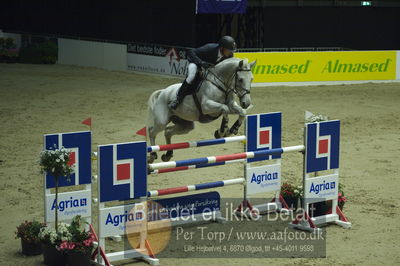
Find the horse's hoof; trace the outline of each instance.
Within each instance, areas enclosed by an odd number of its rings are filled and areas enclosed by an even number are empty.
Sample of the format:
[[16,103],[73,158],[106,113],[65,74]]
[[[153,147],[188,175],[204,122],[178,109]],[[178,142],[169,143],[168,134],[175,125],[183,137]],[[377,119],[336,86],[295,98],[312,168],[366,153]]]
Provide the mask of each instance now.
[[169,156],[165,154],[164,153],[161,157],[162,161],[167,162],[173,157],[171,156]]
[[149,157],[148,158],[148,163],[153,163],[155,159],[156,160],[158,157],[158,156],[156,152],[151,152]]
[[221,138],[221,137],[218,130],[216,130],[214,134],[214,136],[216,139]]

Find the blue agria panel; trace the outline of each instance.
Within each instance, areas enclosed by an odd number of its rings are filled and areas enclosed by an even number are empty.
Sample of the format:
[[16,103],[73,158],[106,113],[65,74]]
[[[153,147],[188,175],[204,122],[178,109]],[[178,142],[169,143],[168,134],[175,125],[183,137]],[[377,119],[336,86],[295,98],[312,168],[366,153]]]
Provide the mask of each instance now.
[[110,201],[136,199],[147,195],[147,151],[146,142],[132,142],[130,143],[103,145],[98,147],[99,193],[100,202],[106,202]]
[[[248,152],[265,150],[272,149],[281,148],[281,141],[282,133],[281,124],[282,116],[280,112],[261,114],[251,115],[246,116],[246,134],[247,138],[246,147]],[[248,163],[252,162],[271,159],[277,159],[281,158],[281,154],[276,154],[278,155],[267,156],[250,159],[248,159]]]
[[309,173],[313,172],[339,168],[339,160],[340,138],[340,121],[338,120],[324,122],[314,123],[307,124],[306,129],[306,167],[305,172]]
[[[71,176],[69,181],[64,177],[59,178],[59,186],[63,187],[65,186],[69,186],[87,184],[91,183],[91,131],[86,131],[84,132],[64,133],[44,135],[44,150],[50,150],[57,149],[63,147],[71,152],[70,159],[71,163],[75,163],[75,171]],[[46,185],[46,189],[55,188],[55,181],[53,176],[49,174],[45,174]]]

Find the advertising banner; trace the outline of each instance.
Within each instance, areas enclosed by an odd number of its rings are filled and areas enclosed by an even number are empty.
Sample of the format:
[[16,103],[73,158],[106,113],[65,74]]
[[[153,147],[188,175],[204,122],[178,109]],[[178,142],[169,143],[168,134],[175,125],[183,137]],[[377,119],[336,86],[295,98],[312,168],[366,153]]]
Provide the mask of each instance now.
[[100,209],[100,216],[99,233],[100,237],[106,237],[118,235],[125,235],[126,230],[129,230],[131,232],[140,232],[146,228],[146,215],[145,206],[141,203],[132,204],[112,207],[104,208]]
[[105,237],[119,235],[125,235],[127,232],[132,233],[137,233],[146,228],[147,221],[151,222],[160,221],[168,221],[167,225],[171,225],[171,221],[188,220],[196,222],[195,215],[204,213],[206,217],[210,217],[209,213],[220,210],[221,200],[220,196],[218,192],[209,192],[179,197],[167,198],[151,201],[147,201],[147,207],[145,202],[105,208],[100,208],[100,236]]
[[281,164],[274,164],[272,165],[267,165],[256,167],[247,167],[247,195],[252,195],[264,192],[272,192],[280,190],[281,186]]
[[[59,221],[71,220],[74,216],[79,215],[83,217],[91,217],[91,190],[81,190],[77,191],[58,193],[58,217]],[[45,222],[55,222],[55,209],[56,207],[55,194],[45,195]]]
[[[91,131],[85,131],[83,132],[62,133],[56,134],[50,134],[44,135],[44,149],[47,150],[57,149],[63,147],[70,152],[70,164],[74,166],[74,171],[70,177],[61,177],[59,180],[59,187],[87,184],[91,183]],[[47,173],[45,175],[45,189],[55,188],[55,180],[53,176]]]
[[98,150],[99,194],[99,198],[100,202],[105,202],[119,200],[136,199],[147,195],[147,162],[146,158],[147,154],[146,146],[146,142],[132,142],[128,143],[104,145],[98,146]]
[[187,68],[188,62],[186,59],[186,54],[187,48],[172,47],[168,46],[154,45],[129,44],[127,54],[127,64],[128,70],[135,71],[147,72],[157,74],[167,75],[172,76],[177,76],[184,77],[187,73]]
[[[257,151],[264,150],[281,148],[281,137],[282,133],[281,126],[282,115],[279,111],[274,113],[259,114],[253,115],[248,115],[246,121],[246,137],[247,135],[246,150],[249,151]],[[276,155],[268,156],[263,156],[246,160],[250,163],[263,160],[276,159],[282,158],[280,154]]]
[[253,69],[254,83],[287,82],[302,82],[325,81],[343,81],[366,80],[396,80],[396,51],[347,51],[345,52],[279,52],[239,53],[235,53],[235,57],[246,58],[250,61],[257,60],[257,64]]
[[329,175],[312,178],[307,178],[305,185],[305,198],[307,203],[312,203],[324,201],[337,199],[339,182],[339,178],[338,174]]
[[246,12],[247,2],[247,0],[197,0],[196,10],[196,14],[205,13],[217,13],[215,14],[224,13],[238,13],[242,14]]
[[340,120],[334,120],[332,121],[326,121],[317,123],[313,123],[307,124],[306,133],[306,157],[305,172],[308,173],[333,169],[339,169],[340,136]]

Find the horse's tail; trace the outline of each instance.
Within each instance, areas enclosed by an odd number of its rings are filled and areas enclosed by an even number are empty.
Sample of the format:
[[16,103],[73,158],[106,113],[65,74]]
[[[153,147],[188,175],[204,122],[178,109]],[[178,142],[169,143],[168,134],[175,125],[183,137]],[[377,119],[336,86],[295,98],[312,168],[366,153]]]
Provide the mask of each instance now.
[[158,91],[154,91],[149,98],[148,103],[147,115],[146,130],[147,131],[146,138],[149,136],[149,128],[154,126],[154,119],[153,110],[155,103],[159,96],[162,90],[156,90]]

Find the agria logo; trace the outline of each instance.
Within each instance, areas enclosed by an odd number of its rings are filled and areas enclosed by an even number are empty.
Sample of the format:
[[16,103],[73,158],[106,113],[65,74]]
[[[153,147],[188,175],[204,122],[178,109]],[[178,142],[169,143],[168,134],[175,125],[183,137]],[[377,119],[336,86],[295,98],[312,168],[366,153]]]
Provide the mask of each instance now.
[[[53,134],[49,134],[44,136],[44,149],[49,150],[56,148],[64,147],[66,149],[70,152],[70,160],[69,164],[74,164],[75,169],[73,173],[69,179],[70,181],[66,178],[59,178],[59,186],[70,186],[88,184],[92,183],[91,182],[91,132],[88,131],[84,132],[65,133]],[[46,174],[46,189],[54,188],[55,186],[54,177],[49,174]]]
[[146,171],[146,142],[133,142],[131,143],[125,143],[99,146],[98,150],[99,158],[99,170],[100,192],[100,202],[105,202],[109,201],[135,199],[141,197],[146,196],[147,192]]
[[336,121],[331,121],[307,124],[306,139],[307,144],[306,153],[306,173],[326,170],[339,168],[339,159],[340,137],[340,120],[334,120]]
[[321,183],[314,184],[314,182],[311,183],[310,190],[309,192],[312,193],[318,194],[323,191],[327,191],[334,190],[336,187],[336,182],[334,181],[330,182],[326,182],[325,180]]
[[[251,115],[247,116],[247,126],[246,124],[247,132],[246,131],[247,138],[247,152],[254,151],[265,150],[272,149],[281,148],[281,113],[277,112],[277,113],[260,114],[256,115]],[[268,156],[257,158],[252,159],[248,159],[248,162],[252,162],[256,161],[272,159],[278,159],[282,156],[279,153],[278,155]]]

